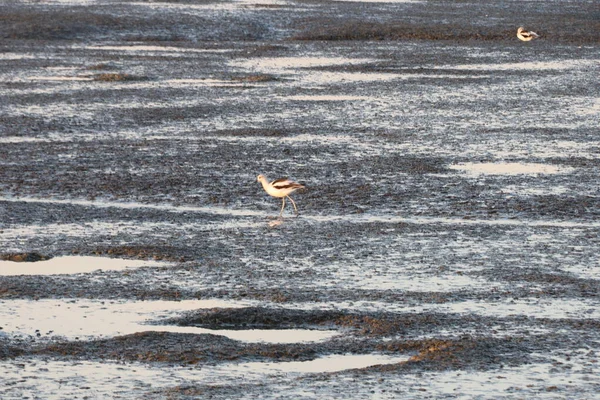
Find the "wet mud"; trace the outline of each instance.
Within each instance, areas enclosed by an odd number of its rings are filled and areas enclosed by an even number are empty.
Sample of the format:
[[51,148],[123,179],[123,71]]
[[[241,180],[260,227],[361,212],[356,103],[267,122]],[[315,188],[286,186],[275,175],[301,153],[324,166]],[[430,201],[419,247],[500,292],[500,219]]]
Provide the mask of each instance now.
[[[0,398],[19,398],[239,398],[593,398],[598,392],[600,325],[600,218],[599,68],[599,15],[595,2],[345,1],[144,1],[14,0],[0,3],[0,263],[9,262],[11,271],[0,265]],[[293,195],[301,215],[286,207],[283,219],[277,219],[281,202],[266,195],[255,179],[259,173],[274,179],[285,175],[307,186]],[[66,274],[30,273],[66,256],[73,265]],[[519,25],[537,32],[541,38],[524,44],[515,37]],[[86,257],[94,257],[97,269],[83,269]]]

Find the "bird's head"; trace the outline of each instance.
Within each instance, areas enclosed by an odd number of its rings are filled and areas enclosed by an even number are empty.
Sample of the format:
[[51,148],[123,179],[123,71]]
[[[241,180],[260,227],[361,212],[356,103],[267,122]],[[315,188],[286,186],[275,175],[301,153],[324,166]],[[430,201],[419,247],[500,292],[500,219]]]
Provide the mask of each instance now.
[[258,174],[257,180],[258,182],[262,182],[266,180],[265,179],[264,175],[260,174],[259,176]]

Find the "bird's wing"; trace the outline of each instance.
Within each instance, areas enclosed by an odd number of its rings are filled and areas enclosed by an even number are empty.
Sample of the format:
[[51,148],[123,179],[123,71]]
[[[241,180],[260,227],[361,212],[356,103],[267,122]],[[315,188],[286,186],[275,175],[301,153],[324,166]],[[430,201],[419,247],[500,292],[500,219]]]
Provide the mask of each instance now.
[[292,182],[286,177],[282,178],[280,178],[275,180],[271,182],[271,185],[276,185],[280,183],[288,182]]
[[536,33],[532,31],[522,31],[521,34],[523,37],[528,38],[536,38],[540,36]]
[[277,189],[299,188],[303,187],[303,186],[287,178],[281,178],[271,182],[272,186]]

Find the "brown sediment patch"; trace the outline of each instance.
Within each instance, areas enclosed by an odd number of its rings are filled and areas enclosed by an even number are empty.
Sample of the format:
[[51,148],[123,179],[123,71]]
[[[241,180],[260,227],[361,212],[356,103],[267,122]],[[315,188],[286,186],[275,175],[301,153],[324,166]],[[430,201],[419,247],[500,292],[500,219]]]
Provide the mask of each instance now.
[[182,255],[178,255],[176,249],[168,247],[150,246],[116,246],[112,247],[100,247],[90,250],[76,249],[72,250],[72,254],[109,255],[115,257],[120,257],[145,260],[150,259],[161,261],[183,262],[188,261],[188,258]]
[[85,68],[88,70],[93,70],[97,71],[106,70],[112,70],[116,68],[116,66],[110,64],[104,63],[100,63],[98,64],[90,65]]
[[583,278],[574,277],[567,273],[564,274],[550,273],[532,270],[525,270],[523,271],[507,271],[502,278],[507,281],[538,283],[550,284],[567,285],[577,287],[584,287],[597,284],[597,281]]
[[21,262],[34,262],[48,260],[52,258],[52,256],[43,255],[35,252],[28,253],[8,253],[0,255],[0,260],[6,261]]
[[362,313],[333,310],[305,310],[252,307],[242,308],[212,309],[189,312],[182,316],[160,321],[161,324],[173,324],[181,326],[197,326],[213,329],[277,329],[302,328],[329,328],[337,327],[350,329],[355,335],[371,337],[378,337],[420,332],[432,332],[436,327],[447,324],[451,319],[454,323],[463,322],[468,324],[481,323],[484,318],[475,316],[451,316],[435,313]]
[[26,351],[23,349],[4,342],[4,340],[0,339],[0,360],[5,359],[14,358],[23,355]]
[[18,276],[0,277],[0,298],[5,300],[14,299],[33,299],[37,300],[47,298],[89,298],[118,299],[153,300],[159,299],[176,301],[193,298],[189,292],[174,286],[162,288],[148,288],[143,279],[133,272],[119,272],[123,278],[118,281],[106,281],[101,283],[93,279],[82,280],[75,277],[66,278],[62,276]]
[[139,81],[146,81],[150,79],[148,77],[138,76],[123,73],[102,73],[94,76],[94,81],[109,82],[116,82]]
[[439,355],[448,350],[452,346],[451,342],[440,340],[432,340],[429,342],[425,343],[425,348],[421,349],[417,355],[410,357],[409,361],[415,362],[427,360],[433,360],[439,357]]
[[[369,367],[384,370],[394,370],[405,367],[429,370],[460,369],[476,365],[483,366],[496,366],[504,361],[519,364],[526,361],[536,340],[519,337],[504,338],[474,337],[469,336],[456,339],[433,339],[395,341],[379,344],[367,341],[350,341],[346,343],[335,341],[318,344],[285,344],[243,343],[220,336],[209,334],[191,334],[156,332],[143,332],[134,334],[99,340],[56,343],[35,348],[29,351],[13,348],[8,356],[17,356],[25,353],[83,359],[91,358],[151,362],[162,362],[188,364],[237,360],[261,360],[298,361],[314,359],[320,355],[349,353],[362,354],[372,351],[383,352],[387,354],[410,353],[415,354],[405,363],[385,366]],[[554,340],[541,338],[538,345],[551,345]]]
[[513,365],[517,365],[528,362],[530,355],[537,346],[552,345],[554,338],[535,338],[515,337],[497,338],[465,336],[457,339],[431,339],[413,342],[392,342],[381,345],[379,350],[393,352],[397,351],[405,352],[407,348],[414,349],[418,347],[418,353],[409,359],[406,363],[371,367],[365,370],[395,371],[410,370],[453,370],[469,368],[485,369],[494,368],[505,363]]
[[[403,157],[401,165],[407,173],[416,174],[440,173],[447,172],[448,169],[444,166],[444,162],[440,159],[423,158],[409,157]],[[395,163],[398,164],[399,160],[394,160]]]
[[245,53],[246,56],[254,57],[270,55],[288,51],[290,47],[276,44],[265,44],[259,45],[254,47],[248,48]]
[[363,335],[387,335],[398,331],[399,325],[397,321],[394,321],[388,318],[381,318],[369,316],[347,315],[338,319],[338,322],[343,326],[355,328]]
[[7,287],[7,285],[3,283],[0,287],[0,299],[11,299],[20,298],[22,297],[22,293],[20,289],[19,288],[11,287]]
[[221,328],[237,329],[260,328],[266,329],[273,328],[288,328],[312,325],[335,325],[339,318],[344,316],[344,312],[321,310],[299,310],[275,309],[260,307],[244,307],[246,308],[222,309],[214,309],[197,311],[188,313],[182,317],[173,318],[165,321],[160,321],[163,323],[176,324],[182,326],[200,326],[212,329]]
[[[464,337],[456,339],[433,339],[401,341],[376,346],[376,351],[394,354],[401,353],[415,354],[409,360],[393,364],[379,365],[340,371],[309,374],[298,378],[299,384],[316,380],[327,380],[337,374],[352,375],[358,378],[374,373],[412,373],[426,371],[464,370],[477,367],[482,370],[493,369],[506,365],[517,366],[529,362],[530,345],[534,344],[534,339],[530,341],[512,338],[505,340],[492,340],[485,338]],[[174,396],[178,398],[188,398],[187,396],[211,395],[227,397],[229,393],[235,393],[231,386],[221,385],[186,385],[157,390],[151,393]],[[262,383],[255,385],[247,385],[245,393],[251,393],[262,390]],[[379,375],[380,379],[384,379],[385,375]]]
[[468,325],[473,324],[485,323],[485,318],[474,316],[454,316],[445,314],[431,313],[420,313],[416,314],[412,313],[401,314],[381,313],[374,313],[370,315],[349,314],[340,317],[334,322],[338,325],[345,327],[353,328],[356,333],[365,336],[376,337],[409,334],[414,334],[420,332],[433,332],[438,327],[450,323],[460,323]]
[[[233,298],[240,299],[251,299],[270,302],[279,303],[281,304],[293,301],[293,294],[284,290],[273,289],[266,291],[262,290],[240,291],[236,292]],[[212,292],[208,291],[206,292],[196,292],[195,297],[198,298],[208,298],[213,297],[213,294],[221,297],[224,293],[221,291]]]

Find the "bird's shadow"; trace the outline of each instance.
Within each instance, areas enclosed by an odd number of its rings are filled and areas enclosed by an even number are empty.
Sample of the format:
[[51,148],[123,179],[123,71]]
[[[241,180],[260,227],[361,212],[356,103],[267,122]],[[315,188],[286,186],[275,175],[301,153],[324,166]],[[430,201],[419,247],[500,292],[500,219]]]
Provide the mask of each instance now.
[[284,220],[283,218],[277,218],[279,219],[269,221],[268,224],[269,227],[272,228],[279,226],[283,224]]
[[269,217],[268,226],[272,228],[282,225],[285,221],[291,221],[296,220],[298,216],[293,217],[295,218],[275,217]]

